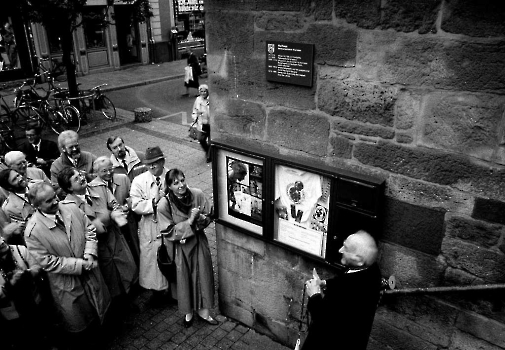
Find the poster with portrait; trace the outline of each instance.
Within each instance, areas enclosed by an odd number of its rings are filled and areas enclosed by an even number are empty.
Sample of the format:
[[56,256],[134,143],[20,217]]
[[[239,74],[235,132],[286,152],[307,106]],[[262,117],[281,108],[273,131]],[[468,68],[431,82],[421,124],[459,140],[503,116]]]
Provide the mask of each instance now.
[[281,165],[275,166],[274,239],[309,253],[320,256],[324,256],[324,248],[327,234],[329,202],[331,179],[322,175],[303,170]]
[[218,200],[219,218],[259,234],[263,234],[263,206],[264,162],[263,160],[225,150],[219,150],[217,158],[218,182]]

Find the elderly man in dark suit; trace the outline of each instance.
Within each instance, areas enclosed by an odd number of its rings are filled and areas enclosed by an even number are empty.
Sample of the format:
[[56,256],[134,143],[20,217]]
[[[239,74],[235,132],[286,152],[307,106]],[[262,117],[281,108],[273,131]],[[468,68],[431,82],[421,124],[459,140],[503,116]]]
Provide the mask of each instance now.
[[50,178],[50,168],[53,161],[59,157],[60,152],[56,143],[52,141],[43,139],[41,137],[41,127],[34,123],[29,123],[25,130],[25,134],[28,141],[22,144],[19,150],[24,153],[28,162],[43,170],[46,175]]
[[377,263],[378,249],[374,238],[367,232],[361,230],[347,237],[339,251],[341,255],[341,264],[347,268],[344,272],[326,281],[321,280],[314,269],[313,278],[306,282],[307,293],[309,297],[307,308],[310,313],[311,319],[306,339],[301,350],[319,350],[323,349],[340,350],[362,350],[366,349],[376,310],[380,298],[381,280],[381,274]]

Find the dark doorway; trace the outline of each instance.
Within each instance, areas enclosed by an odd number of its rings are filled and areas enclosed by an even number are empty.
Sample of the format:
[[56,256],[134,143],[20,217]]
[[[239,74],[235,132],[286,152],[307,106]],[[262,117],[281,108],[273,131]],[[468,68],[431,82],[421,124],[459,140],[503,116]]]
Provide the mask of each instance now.
[[121,66],[134,63],[141,62],[140,39],[139,34],[138,23],[133,18],[132,9],[132,5],[114,5],[116,29],[120,64]]

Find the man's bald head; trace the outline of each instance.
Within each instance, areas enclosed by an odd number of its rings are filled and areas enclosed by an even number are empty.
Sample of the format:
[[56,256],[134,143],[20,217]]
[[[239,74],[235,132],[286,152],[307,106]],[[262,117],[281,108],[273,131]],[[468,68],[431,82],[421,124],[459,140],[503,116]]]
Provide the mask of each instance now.
[[378,249],[374,238],[370,234],[363,230],[360,230],[355,233],[347,237],[347,238],[344,242],[343,246],[339,251],[342,255],[341,264],[352,267],[367,267],[376,262],[378,255]]

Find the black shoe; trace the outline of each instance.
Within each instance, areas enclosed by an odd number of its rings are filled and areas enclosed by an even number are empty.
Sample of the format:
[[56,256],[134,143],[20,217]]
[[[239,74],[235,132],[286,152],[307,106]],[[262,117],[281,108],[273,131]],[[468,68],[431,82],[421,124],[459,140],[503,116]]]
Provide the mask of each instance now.
[[183,319],[183,324],[185,328],[187,328],[191,327],[194,321],[194,316],[188,321],[187,322],[185,315]]
[[201,320],[209,324],[210,325],[216,326],[220,324],[219,321],[218,321],[214,319],[209,315],[206,319],[198,315]]

